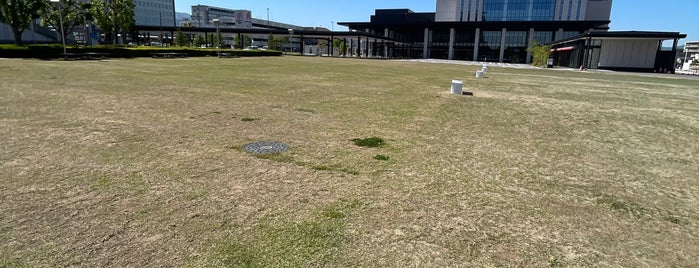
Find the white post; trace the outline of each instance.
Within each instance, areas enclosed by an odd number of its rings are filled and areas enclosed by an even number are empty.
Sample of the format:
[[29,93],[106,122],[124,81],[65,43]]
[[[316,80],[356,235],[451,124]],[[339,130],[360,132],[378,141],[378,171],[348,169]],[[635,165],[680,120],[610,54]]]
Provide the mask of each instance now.
[[216,37],[217,43],[216,41],[217,52],[217,56],[220,57],[220,39],[221,37],[219,29],[220,19],[216,18],[218,19],[213,19],[213,21],[216,26],[217,35]]

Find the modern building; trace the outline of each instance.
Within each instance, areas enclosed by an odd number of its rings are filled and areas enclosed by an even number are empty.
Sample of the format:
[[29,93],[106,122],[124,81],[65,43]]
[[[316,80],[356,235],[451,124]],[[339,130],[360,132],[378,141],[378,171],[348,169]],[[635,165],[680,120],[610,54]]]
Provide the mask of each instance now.
[[134,12],[135,24],[139,26],[176,26],[175,5],[174,0],[134,0],[135,5]]
[[411,44],[410,57],[521,63],[530,62],[531,57],[526,48],[535,41],[545,44],[593,31],[605,31],[609,29],[612,0],[437,0],[435,13],[416,13],[408,9],[399,9],[377,10],[369,22],[346,22],[338,23],[354,30],[380,34]]
[[[594,31],[565,39],[553,42],[552,46],[554,65],[575,68],[603,69],[625,71],[656,72],[675,72],[678,41],[687,36],[678,32],[619,31]],[[667,40],[672,41],[672,46],[667,48],[662,45]]]

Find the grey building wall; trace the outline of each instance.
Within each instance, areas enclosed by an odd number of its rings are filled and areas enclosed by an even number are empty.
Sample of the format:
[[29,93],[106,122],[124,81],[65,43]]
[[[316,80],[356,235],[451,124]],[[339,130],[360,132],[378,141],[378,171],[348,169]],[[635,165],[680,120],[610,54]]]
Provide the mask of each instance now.
[[135,6],[134,12],[136,25],[145,26],[176,26],[175,15],[175,7],[174,0],[134,0]]
[[436,14],[435,21],[441,22],[448,21],[460,21],[460,15],[462,11],[461,2],[463,0],[437,0],[436,7]]
[[599,67],[624,68],[646,68],[651,69],[655,67],[656,55],[658,48],[658,39],[638,40],[626,40],[604,39],[602,44],[599,62]]
[[600,21],[609,20],[611,15],[612,0],[588,0],[587,9],[585,20],[594,21]]
[[[56,32],[48,32],[48,29],[44,34],[36,32],[34,28],[40,27],[37,19],[36,21],[31,24],[30,27],[23,32],[22,37],[23,42],[28,43],[40,42],[38,43],[54,42],[61,39],[58,39],[59,34],[56,34]],[[0,23],[0,43],[15,43],[14,34],[11,27],[6,24]],[[51,34],[51,36],[47,36],[46,34]]]

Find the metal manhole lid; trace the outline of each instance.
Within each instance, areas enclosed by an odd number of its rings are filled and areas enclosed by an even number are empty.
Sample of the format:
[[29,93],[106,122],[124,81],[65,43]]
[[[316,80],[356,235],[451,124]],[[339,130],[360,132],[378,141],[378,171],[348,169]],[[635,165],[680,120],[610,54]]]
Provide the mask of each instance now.
[[259,154],[272,154],[284,152],[290,149],[289,145],[283,143],[277,142],[253,142],[255,143],[250,143],[243,146],[243,149],[245,152]]

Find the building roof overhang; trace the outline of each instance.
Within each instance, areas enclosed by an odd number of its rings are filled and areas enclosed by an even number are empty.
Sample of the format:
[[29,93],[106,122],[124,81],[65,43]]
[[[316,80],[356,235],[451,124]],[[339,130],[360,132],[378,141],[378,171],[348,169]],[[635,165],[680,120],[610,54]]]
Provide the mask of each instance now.
[[561,28],[566,29],[590,29],[607,30],[611,21],[509,21],[505,22],[501,21],[454,22],[443,22],[425,21],[421,22],[397,22],[393,23],[383,22],[338,22],[338,24],[353,29],[367,29],[365,28],[381,29],[385,28],[392,29],[422,29],[426,28],[433,29],[474,29],[478,28],[482,30],[487,30],[491,29],[498,30],[505,28],[509,30],[527,30],[531,29],[540,30],[557,30]]
[[[353,31],[329,31],[307,30],[297,30],[289,31],[289,29],[270,28],[266,29],[254,28],[224,28],[222,27],[217,30],[222,33],[245,34],[266,34],[294,36],[303,36],[306,38],[366,38],[397,44],[404,44],[404,42],[391,38],[380,35],[365,32]],[[147,31],[158,32],[171,32],[180,31],[188,33],[215,33],[218,28],[212,27],[194,27],[154,26],[135,26],[136,30],[143,32]]]
[[665,32],[643,31],[595,31],[575,36],[554,42],[552,45],[558,45],[588,39],[602,40],[603,39],[643,39],[666,40],[681,39],[686,38],[687,34],[682,34],[678,32]]

